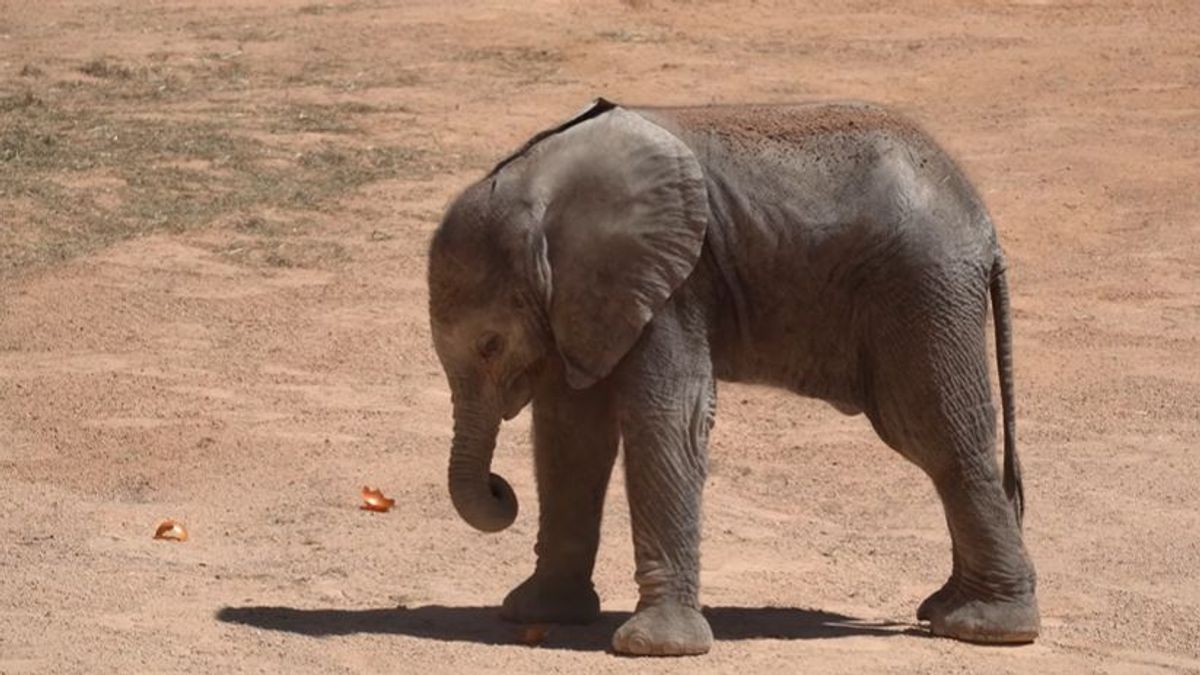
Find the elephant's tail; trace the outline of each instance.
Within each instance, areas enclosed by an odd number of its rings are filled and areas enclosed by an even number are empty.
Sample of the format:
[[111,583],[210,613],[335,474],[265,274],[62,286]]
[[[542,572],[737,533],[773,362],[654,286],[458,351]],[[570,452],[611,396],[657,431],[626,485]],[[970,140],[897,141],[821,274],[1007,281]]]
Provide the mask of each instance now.
[[1003,486],[1016,518],[1018,526],[1022,524],[1025,500],[1020,464],[1016,445],[1015,404],[1013,385],[1011,316],[1008,288],[1005,276],[1006,265],[1002,254],[998,252],[991,273],[990,290],[995,330],[995,342],[1002,411],[1004,442],[1004,467]]

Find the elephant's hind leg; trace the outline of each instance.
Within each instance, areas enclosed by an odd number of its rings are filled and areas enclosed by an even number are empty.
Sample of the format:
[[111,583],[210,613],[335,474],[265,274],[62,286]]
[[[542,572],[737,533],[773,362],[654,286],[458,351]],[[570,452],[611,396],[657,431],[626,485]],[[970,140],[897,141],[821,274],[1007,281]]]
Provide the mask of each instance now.
[[604,498],[617,451],[619,435],[608,387],[597,386],[581,391],[569,388],[560,374],[553,374],[540,385],[533,402],[533,436],[539,500],[539,530],[536,547],[537,563],[534,574],[508,594],[502,605],[501,615],[503,619],[524,623],[590,623],[599,617],[599,599],[593,588],[591,580],[599,539]]
[[1024,547],[1021,531],[1003,489],[995,456],[995,413],[991,402],[982,312],[967,312],[958,316],[919,316],[897,325],[905,338],[880,341],[892,345],[878,352],[871,419],[883,439],[930,475],[943,504],[953,547],[953,571],[945,586],[920,605],[918,618],[929,621],[932,634],[976,642],[1016,643],[1033,641],[1039,631],[1039,616],[1035,594],[1035,572]]

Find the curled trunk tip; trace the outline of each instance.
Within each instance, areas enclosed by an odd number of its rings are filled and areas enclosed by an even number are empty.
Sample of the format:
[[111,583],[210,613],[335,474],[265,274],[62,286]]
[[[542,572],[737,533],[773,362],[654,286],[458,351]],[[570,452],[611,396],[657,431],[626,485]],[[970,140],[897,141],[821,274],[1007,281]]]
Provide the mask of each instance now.
[[452,480],[451,497],[457,512],[469,525],[483,532],[496,532],[504,530],[514,522],[519,510],[518,500],[509,483],[502,477],[494,473],[489,473],[483,490],[473,489],[454,489]]
[[505,529],[514,522],[518,511],[518,500],[509,483],[498,475],[490,472],[490,466],[500,425],[499,415],[485,414],[456,396],[455,407],[455,429],[449,468],[449,488],[452,501],[457,512],[472,527],[485,532],[495,532]]

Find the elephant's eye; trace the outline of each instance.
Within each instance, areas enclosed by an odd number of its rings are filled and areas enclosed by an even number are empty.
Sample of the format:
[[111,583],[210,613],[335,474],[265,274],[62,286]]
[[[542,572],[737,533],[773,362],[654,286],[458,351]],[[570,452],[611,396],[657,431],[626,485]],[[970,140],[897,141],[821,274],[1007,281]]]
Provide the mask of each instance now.
[[484,361],[488,361],[492,359],[502,351],[504,347],[504,341],[501,335],[494,332],[486,332],[477,341],[476,345],[478,353]]

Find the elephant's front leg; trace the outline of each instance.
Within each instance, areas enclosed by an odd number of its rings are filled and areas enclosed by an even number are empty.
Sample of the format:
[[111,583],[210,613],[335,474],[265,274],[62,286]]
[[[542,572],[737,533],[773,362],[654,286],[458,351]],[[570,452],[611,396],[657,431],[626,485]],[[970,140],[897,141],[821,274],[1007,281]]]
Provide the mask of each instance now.
[[706,476],[707,444],[715,400],[714,384],[708,365],[697,362],[679,370],[658,362],[656,375],[645,379],[632,395],[622,397],[619,415],[625,451],[626,480],[636,560],[636,578],[640,596],[636,612],[614,635],[613,646],[616,652],[641,655],[681,655],[706,653],[712,645],[712,631],[701,613],[698,595],[702,489]]
[[599,600],[591,581],[598,544],[604,499],[618,445],[618,428],[608,387],[599,385],[580,391],[569,388],[560,372],[543,378],[533,399],[533,439],[539,500],[539,532],[535,548],[537,562],[534,574],[507,595],[500,615],[507,620],[528,623],[590,623],[599,616]]

